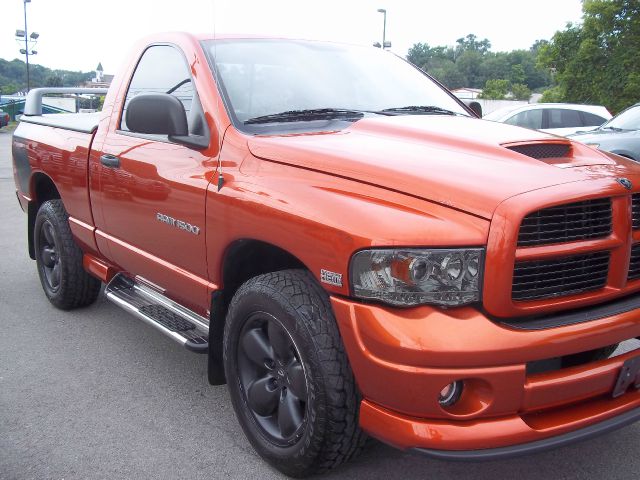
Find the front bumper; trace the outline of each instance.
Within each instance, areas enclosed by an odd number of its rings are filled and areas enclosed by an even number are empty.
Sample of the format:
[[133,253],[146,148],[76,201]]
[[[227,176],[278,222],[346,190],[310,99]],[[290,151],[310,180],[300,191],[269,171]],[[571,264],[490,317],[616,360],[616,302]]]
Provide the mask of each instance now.
[[417,448],[414,451],[436,459],[456,461],[481,461],[505,459],[527,454],[537,453],[557,448],[604,434],[618,429],[640,420],[640,407],[612,418],[589,426],[584,428],[556,436],[532,442],[497,448],[461,451],[425,449]]
[[[360,412],[360,423],[363,429],[380,440],[403,449],[416,449],[439,458],[494,458],[549,448],[617,428],[640,418],[640,391],[631,390],[614,400],[611,394],[624,361],[640,353],[635,351],[601,361],[535,374],[527,373],[527,363],[589,351],[640,336],[640,310],[635,310],[588,322],[543,330],[519,330],[496,324],[472,307],[445,310],[429,307],[402,310],[362,304],[332,297],[332,304],[355,377],[364,398]],[[464,380],[465,389],[459,402],[445,410],[438,404],[438,396],[443,387],[456,380]]]

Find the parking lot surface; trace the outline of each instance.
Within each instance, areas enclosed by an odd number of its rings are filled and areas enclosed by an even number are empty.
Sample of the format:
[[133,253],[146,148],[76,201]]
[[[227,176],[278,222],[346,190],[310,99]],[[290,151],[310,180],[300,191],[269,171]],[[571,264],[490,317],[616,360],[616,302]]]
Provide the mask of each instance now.
[[[10,134],[4,129],[0,131],[0,479],[129,479],[270,479],[285,478],[261,460],[246,441],[234,415],[225,386],[213,387],[206,382],[206,356],[192,354],[102,298],[94,306],[71,312],[58,311],[49,304],[41,290],[34,263],[28,257],[26,246],[26,219],[16,200],[10,160]],[[319,479],[380,479],[523,480],[595,478],[636,479],[640,470],[640,423],[589,441],[537,455],[504,461],[483,463],[449,463],[416,456],[376,443],[360,458]]]

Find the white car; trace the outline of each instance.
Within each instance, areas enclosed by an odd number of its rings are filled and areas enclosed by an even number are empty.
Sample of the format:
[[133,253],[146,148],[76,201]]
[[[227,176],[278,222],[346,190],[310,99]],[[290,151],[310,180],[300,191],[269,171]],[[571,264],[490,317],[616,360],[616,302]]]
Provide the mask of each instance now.
[[503,108],[485,115],[482,119],[510,124],[563,136],[581,131],[590,130],[601,125],[613,117],[604,106],[552,103],[537,103]]

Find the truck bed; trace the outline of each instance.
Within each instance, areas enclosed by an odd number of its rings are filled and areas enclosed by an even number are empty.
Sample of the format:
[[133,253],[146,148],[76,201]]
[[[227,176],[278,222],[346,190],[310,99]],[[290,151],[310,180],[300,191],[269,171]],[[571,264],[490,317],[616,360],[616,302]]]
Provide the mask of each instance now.
[[90,243],[93,233],[77,225],[93,225],[88,186],[88,164],[91,144],[96,131],[100,113],[95,114],[54,114],[39,116],[23,116],[13,135],[12,153],[14,158],[15,178],[19,193],[25,196],[24,202],[32,200],[36,188],[35,183],[40,173],[51,179],[60,195],[65,201],[65,207],[70,217],[70,225],[76,237]]
[[93,113],[68,113],[56,114],[34,115],[23,115],[19,121],[29,123],[85,133],[93,133],[97,128],[100,118],[101,112]]

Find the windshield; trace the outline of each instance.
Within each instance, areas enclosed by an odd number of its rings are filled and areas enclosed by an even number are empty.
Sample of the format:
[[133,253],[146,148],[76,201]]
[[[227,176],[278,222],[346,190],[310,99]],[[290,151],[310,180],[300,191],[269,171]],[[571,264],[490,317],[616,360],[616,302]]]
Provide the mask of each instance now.
[[396,114],[432,114],[440,112],[424,109],[416,110],[415,106],[436,107],[458,114],[468,115],[467,111],[440,87],[408,63],[392,54],[372,47],[361,47],[319,42],[284,40],[221,40],[205,42],[205,48],[217,70],[226,98],[227,107],[235,117],[240,128],[246,130],[245,122],[261,117],[290,112],[298,113],[297,121],[305,121],[305,117],[299,115],[299,111],[327,109],[338,109],[372,113],[405,107],[415,107]]
[[604,129],[608,127],[613,129],[634,130],[640,129],[640,105],[636,105],[622,112],[601,127]]

